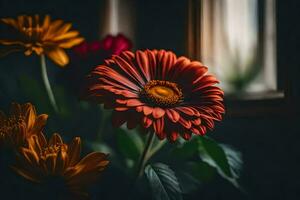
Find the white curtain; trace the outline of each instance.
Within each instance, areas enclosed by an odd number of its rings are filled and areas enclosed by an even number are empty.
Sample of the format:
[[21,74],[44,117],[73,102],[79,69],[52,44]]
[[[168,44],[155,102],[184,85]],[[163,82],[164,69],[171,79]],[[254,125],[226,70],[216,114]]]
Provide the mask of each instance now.
[[[275,27],[266,28],[266,39],[272,37],[267,47],[268,52],[264,52],[269,62],[258,63],[258,55],[259,47],[266,44],[258,44],[258,0],[202,0],[202,8],[201,31],[202,35],[201,42],[201,57],[204,64],[208,65],[213,72],[221,81],[221,87],[228,92],[234,92],[236,85],[243,81],[250,83],[243,89],[250,91],[264,91],[276,88],[275,77],[275,53],[269,53],[273,47]],[[270,24],[270,17],[274,21],[270,15],[275,10],[270,10],[269,5],[275,0],[266,0],[270,2],[266,7],[266,17],[269,21],[265,21],[266,24]],[[254,76],[255,73],[255,80],[249,81],[250,76]],[[257,65],[260,65],[260,72],[253,72],[259,70]],[[273,66],[265,67],[271,62]],[[265,76],[267,69],[269,73]]]

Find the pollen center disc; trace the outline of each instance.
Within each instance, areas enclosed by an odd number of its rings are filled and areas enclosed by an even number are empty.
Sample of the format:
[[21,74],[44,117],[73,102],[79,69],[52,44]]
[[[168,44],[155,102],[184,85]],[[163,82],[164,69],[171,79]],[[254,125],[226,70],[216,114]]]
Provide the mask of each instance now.
[[152,104],[155,106],[169,107],[177,104],[181,101],[182,97],[182,93],[177,84],[172,82],[166,81],[156,80],[152,80],[145,85],[143,89],[140,93],[141,97],[148,103]]
[[167,98],[171,96],[175,95],[174,92],[171,88],[163,86],[155,86],[149,89],[149,93],[150,93],[154,96],[155,96],[159,98]]

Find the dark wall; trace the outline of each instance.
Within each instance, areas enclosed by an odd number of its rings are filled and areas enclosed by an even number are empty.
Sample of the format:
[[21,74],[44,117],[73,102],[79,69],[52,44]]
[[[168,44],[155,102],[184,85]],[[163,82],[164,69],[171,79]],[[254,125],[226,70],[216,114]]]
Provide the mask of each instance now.
[[152,1],[147,0],[145,1],[140,1],[136,0],[137,10],[137,17],[136,36],[137,34],[136,43],[137,47],[143,49],[165,49],[173,51],[179,55],[183,55],[185,52],[186,22],[187,10],[187,1],[176,1],[168,0],[160,1],[156,0]]

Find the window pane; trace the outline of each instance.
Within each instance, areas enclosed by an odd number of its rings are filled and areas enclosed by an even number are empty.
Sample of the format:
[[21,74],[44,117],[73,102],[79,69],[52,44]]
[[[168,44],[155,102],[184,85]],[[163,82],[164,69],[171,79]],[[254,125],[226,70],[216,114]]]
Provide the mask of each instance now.
[[248,92],[259,92],[272,91],[276,90],[276,84],[275,31],[275,0],[267,0],[263,1],[257,0],[202,0],[201,29],[201,59],[206,65],[210,66],[213,72],[221,81],[221,86],[226,91],[230,93],[245,91]]

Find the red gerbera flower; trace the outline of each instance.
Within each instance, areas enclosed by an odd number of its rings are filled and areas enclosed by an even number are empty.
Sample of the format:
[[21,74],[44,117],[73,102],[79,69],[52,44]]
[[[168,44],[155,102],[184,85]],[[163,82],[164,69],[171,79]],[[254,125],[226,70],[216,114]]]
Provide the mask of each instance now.
[[99,41],[88,42],[84,42],[77,46],[73,48],[74,53],[81,58],[89,58],[89,59],[93,56],[98,56],[94,59],[100,60],[98,59],[102,59],[108,58],[112,55],[119,55],[122,51],[129,50],[132,48],[132,44],[130,40],[122,34],[119,34],[115,36],[111,35],[107,35],[103,40]]
[[77,46],[72,49],[73,51],[71,62],[69,67],[64,70],[59,78],[60,80],[69,90],[77,95],[79,90],[81,90],[81,84],[86,76],[97,64],[102,63],[105,59],[109,58],[113,55],[119,55],[123,51],[132,49],[132,42],[126,37],[122,34],[115,35],[117,36],[107,35],[102,41],[84,42]]
[[185,57],[177,57],[173,52],[162,50],[147,50],[134,52],[126,51],[105,61],[105,64],[97,67],[92,71],[88,78],[89,80],[85,98],[99,103],[103,103],[107,108],[114,108],[113,119],[114,125],[119,126],[126,122],[129,129],[134,128],[139,124],[147,131],[155,132],[159,139],[167,138],[171,141],[175,141],[180,136],[187,140],[191,138],[192,133],[199,135],[204,135],[208,129],[213,129],[214,125],[214,121],[220,121],[224,112],[223,97],[223,91],[214,85],[219,82],[213,75],[207,75],[207,68],[202,63],[195,61],[191,61]]

